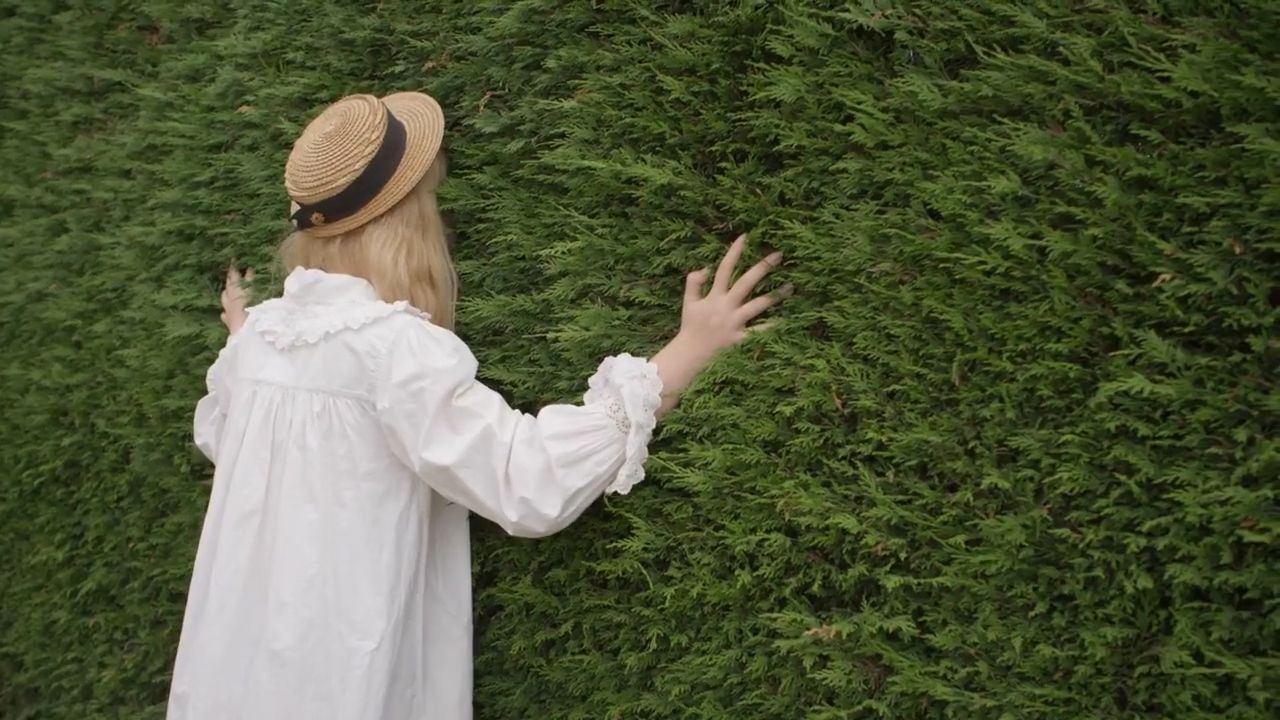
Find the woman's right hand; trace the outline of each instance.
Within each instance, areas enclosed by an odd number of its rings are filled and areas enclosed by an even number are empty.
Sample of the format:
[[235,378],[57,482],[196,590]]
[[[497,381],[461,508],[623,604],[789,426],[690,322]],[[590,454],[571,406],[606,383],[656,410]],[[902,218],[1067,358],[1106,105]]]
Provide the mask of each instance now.
[[254,280],[254,271],[250,268],[243,277],[234,264],[229,268],[226,280],[226,284],[220,298],[220,302],[222,309],[220,319],[227,328],[230,335],[235,335],[243,325],[247,317],[247,299],[242,282]]
[[785,287],[776,295],[755,296],[755,290],[764,277],[782,262],[782,253],[774,253],[758,263],[734,283],[733,275],[745,249],[746,235],[735,241],[720,263],[710,290],[704,291],[710,272],[706,270],[697,271],[687,276],[681,328],[677,336],[651,360],[657,367],[664,386],[660,417],[672,409],[683,391],[719,351],[741,342],[753,329],[749,324],[783,298],[793,294],[790,286]]

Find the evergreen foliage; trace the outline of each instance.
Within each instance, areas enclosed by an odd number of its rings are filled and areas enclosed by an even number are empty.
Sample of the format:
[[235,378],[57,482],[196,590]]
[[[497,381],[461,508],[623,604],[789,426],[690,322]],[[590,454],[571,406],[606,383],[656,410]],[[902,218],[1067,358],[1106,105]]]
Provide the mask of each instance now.
[[1278,718],[1278,305],[1280,301],[1280,5],[1269,0],[1086,2],[543,2],[0,0],[0,529],[0,717],[160,718],[211,471],[190,446],[190,416],[223,333],[217,322],[217,284],[231,258],[265,268],[284,229],[283,164],[293,137],[320,106],[348,92],[426,89],[446,106],[452,174],[443,197],[457,231],[464,296],[459,331],[481,357],[483,377],[523,408],[576,397],[597,361],[609,352],[650,352],[675,329],[682,274],[714,259],[741,229],[789,254],[784,279],[798,286],[776,329],[715,364],[659,434],[647,484],[598,506],[561,536],[518,542],[475,520],[478,718],[991,718]]

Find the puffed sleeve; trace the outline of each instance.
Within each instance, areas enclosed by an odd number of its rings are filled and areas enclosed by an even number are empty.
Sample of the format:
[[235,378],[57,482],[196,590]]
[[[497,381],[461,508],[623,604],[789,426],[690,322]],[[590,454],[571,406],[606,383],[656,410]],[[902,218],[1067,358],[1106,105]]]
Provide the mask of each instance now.
[[230,399],[229,368],[233,348],[236,336],[232,335],[206,373],[206,394],[198,401],[194,415],[194,440],[197,447],[211,462],[215,462]]
[[469,350],[453,333],[424,322],[415,322],[412,331],[400,333],[384,356],[375,393],[378,414],[392,451],[439,494],[494,522],[514,536],[531,537],[547,536],[567,526],[604,492],[625,493],[643,477],[647,447],[655,425],[662,387],[655,365],[625,354],[606,360],[590,381],[583,405],[550,405],[533,416],[512,409],[500,395],[476,380],[477,361]]

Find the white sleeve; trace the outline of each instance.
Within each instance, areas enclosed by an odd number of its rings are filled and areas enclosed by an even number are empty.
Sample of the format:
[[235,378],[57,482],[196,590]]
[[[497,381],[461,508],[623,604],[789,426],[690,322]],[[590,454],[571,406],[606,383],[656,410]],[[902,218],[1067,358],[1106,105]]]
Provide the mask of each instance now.
[[532,417],[511,408],[500,395],[476,380],[477,361],[464,343],[449,331],[422,322],[397,337],[383,359],[376,391],[378,414],[392,451],[439,494],[491,520],[513,535],[531,538],[553,534],[571,523],[603,492],[627,493],[642,477],[662,388],[655,365],[627,355],[607,359],[591,382],[583,406],[551,405]]
[[228,381],[230,358],[235,336],[231,336],[206,373],[206,394],[198,401],[194,415],[193,427],[195,444],[208,460],[215,463],[230,400],[230,385]]

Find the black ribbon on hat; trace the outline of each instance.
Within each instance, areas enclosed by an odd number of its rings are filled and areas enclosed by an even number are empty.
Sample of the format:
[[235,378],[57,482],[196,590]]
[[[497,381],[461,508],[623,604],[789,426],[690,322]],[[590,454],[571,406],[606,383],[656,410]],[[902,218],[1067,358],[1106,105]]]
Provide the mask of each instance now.
[[367,166],[351,184],[335,195],[311,204],[303,205],[290,217],[298,230],[330,224],[353,215],[378,195],[394,175],[404,155],[406,143],[406,131],[404,125],[388,110],[387,124],[382,143]]

